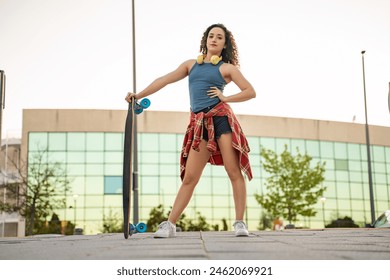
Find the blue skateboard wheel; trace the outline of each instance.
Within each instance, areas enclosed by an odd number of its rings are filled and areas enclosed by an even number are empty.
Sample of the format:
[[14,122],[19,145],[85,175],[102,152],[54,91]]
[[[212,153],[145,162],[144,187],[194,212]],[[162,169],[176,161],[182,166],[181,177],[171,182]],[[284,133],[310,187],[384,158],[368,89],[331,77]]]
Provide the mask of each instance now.
[[134,225],[130,223],[129,226],[129,232],[130,234],[141,233],[146,232],[147,228],[147,225],[144,223],[140,223],[135,226]]
[[138,224],[137,224],[136,228],[137,232],[141,233],[146,232],[147,228],[147,225],[144,223],[140,223]]
[[150,106],[151,102],[148,98],[143,98],[145,99],[142,99],[140,103],[141,107],[144,107],[142,108],[146,109]]
[[141,114],[143,111],[143,107],[138,104],[136,104],[134,111],[136,114]]

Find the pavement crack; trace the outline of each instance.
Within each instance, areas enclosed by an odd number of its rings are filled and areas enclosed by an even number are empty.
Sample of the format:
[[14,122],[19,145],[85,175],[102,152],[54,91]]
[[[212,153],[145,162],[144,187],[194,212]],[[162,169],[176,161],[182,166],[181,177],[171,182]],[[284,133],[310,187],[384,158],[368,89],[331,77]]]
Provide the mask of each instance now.
[[206,255],[207,260],[208,259],[212,259],[211,258],[205,244],[205,241],[203,237],[202,231],[199,232],[200,236],[200,239],[202,243],[203,249]]

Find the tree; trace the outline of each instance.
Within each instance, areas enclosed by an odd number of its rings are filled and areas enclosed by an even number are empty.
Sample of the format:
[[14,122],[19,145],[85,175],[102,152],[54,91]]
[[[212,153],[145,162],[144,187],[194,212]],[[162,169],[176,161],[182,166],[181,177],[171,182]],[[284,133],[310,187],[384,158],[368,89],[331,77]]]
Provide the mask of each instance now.
[[[213,228],[213,229],[217,228],[217,225],[211,225],[207,223],[206,218],[202,216],[200,212],[197,212],[197,219],[195,220],[186,217],[185,213],[183,212],[176,223],[177,227],[181,228],[183,232],[184,231],[208,231]],[[164,214],[164,208],[161,204],[156,207],[152,208],[150,212],[150,217],[147,223],[147,231],[151,231],[153,232],[157,230],[160,223],[167,220],[170,213],[170,211],[167,212],[167,214]]]
[[297,216],[300,215],[306,217],[314,216],[316,213],[313,206],[323,194],[326,188],[320,184],[324,181],[325,163],[318,162],[313,168],[311,164],[312,157],[305,153],[304,155],[301,154],[298,147],[296,148],[297,154],[294,156],[289,152],[286,144],[284,150],[279,156],[273,151],[262,147],[261,151],[262,163],[264,170],[270,174],[265,183],[267,190],[266,194],[255,194],[255,197],[259,204],[267,210],[274,217],[278,216],[283,217],[291,223],[297,221]]
[[353,221],[351,217],[346,216],[343,218],[339,218],[336,220],[332,220],[330,224],[326,225],[325,228],[358,228],[359,226]]
[[158,229],[158,225],[162,222],[168,219],[168,215],[164,214],[164,208],[162,204],[161,204],[156,207],[152,208],[149,214],[149,219],[147,222],[147,231],[154,232]]
[[48,149],[42,150],[38,149],[37,152],[32,154],[29,159],[28,167],[26,172],[25,163],[19,166],[14,162],[10,162],[16,167],[21,181],[7,185],[7,191],[11,196],[15,198],[15,201],[0,204],[0,210],[8,212],[19,212],[21,216],[26,218],[27,235],[35,234],[40,232],[40,227],[45,224],[47,218],[54,214],[54,209],[65,208],[65,195],[69,188],[70,182],[64,169],[61,163],[57,162],[50,162],[48,158]]
[[104,215],[103,216],[103,225],[102,230],[101,228],[102,233],[118,233],[123,231],[123,224],[121,219],[119,217],[117,212],[113,213],[112,209],[110,208],[108,216]]
[[257,229],[260,230],[272,229],[272,223],[274,219],[269,213],[263,212],[260,217],[259,225],[258,225]]

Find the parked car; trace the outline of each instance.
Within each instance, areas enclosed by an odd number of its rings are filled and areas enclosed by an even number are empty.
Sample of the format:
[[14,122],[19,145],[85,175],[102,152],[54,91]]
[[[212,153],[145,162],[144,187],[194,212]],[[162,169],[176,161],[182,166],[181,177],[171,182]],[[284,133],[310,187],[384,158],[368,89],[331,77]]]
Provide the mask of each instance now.
[[386,210],[383,214],[379,216],[377,220],[374,222],[373,227],[376,228],[390,228],[390,210]]

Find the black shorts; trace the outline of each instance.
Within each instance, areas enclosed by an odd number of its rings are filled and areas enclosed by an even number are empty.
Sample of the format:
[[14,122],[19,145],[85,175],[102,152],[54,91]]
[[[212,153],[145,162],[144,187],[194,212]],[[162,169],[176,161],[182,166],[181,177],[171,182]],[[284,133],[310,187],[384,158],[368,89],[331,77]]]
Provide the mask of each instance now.
[[[222,134],[231,133],[232,131],[230,125],[228,121],[228,117],[226,116],[214,116],[213,118],[215,137],[215,139],[219,139]],[[204,127],[203,132],[203,139],[207,141],[208,141],[208,131]],[[217,104],[216,105],[207,107],[204,109],[196,113],[202,112],[206,113],[216,106]]]

